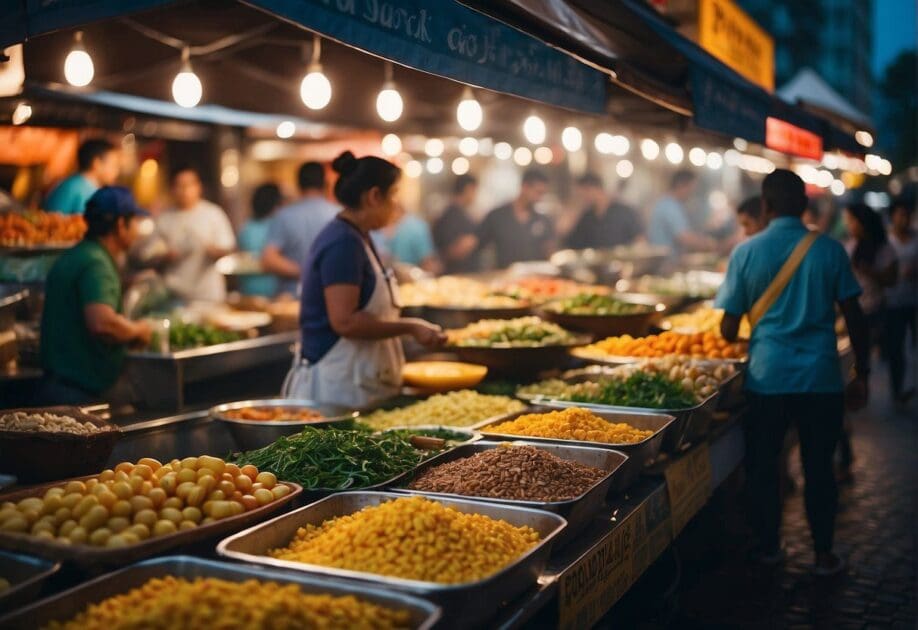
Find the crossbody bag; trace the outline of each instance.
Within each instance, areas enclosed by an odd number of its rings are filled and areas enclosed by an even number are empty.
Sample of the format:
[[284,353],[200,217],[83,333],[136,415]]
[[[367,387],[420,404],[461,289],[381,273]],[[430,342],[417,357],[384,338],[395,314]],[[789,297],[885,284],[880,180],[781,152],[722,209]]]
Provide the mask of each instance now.
[[809,231],[797,244],[770,284],[749,310],[748,315],[750,326],[753,329],[774,304],[791,280],[805,257],[810,248],[820,235],[815,231]]

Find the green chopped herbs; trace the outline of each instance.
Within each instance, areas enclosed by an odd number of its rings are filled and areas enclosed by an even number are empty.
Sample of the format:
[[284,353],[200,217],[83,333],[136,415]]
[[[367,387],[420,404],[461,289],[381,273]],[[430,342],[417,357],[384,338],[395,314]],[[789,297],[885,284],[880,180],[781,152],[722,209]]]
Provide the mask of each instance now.
[[[225,331],[210,325],[204,325],[176,322],[172,322],[169,331],[169,346],[171,351],[208,346],[237,341],[243,339],[243,335],[237,332]],[[160,334],[157,330],[152,337],[150,347],[157,350],[160,346]]]
[[698,404],[695,395],[680,384],[662,375],[637,371],[625,378],[608,378],[572,384],[556,379],[545,381],[520,388],[519,393],[525,395],[540,395],[560,400],[595,404],[660,409],[683,409]]
[[440,428],[435,429],[392,429],[385,431],[385,434],[394,434],[402,436],[406,439],[410,439],[413,436],[421,436],[435,438],[445,440],[449,446],[469,441],[474,435],[469,432],[463,432]]
[[423,459],[429,457],[431,453],[415,449],[407,437],[396,433],[371,434],[361,431],[308,427],[294,436],[283,437],[263,448],[235,455],[231,460],[238,465],[252,464],[262,471],[272,472],[280,479],[297,483],[309,490],[325,489],[338,490],[366,488],[386,481],[413,468]]
[[559,300],[550,304],[547,308],[559,313],[575,315],[592,315],[596,316],[646,314],[652,311],[653,307],[646,305],[627,302],[605,295],[582,293],[575,296]]

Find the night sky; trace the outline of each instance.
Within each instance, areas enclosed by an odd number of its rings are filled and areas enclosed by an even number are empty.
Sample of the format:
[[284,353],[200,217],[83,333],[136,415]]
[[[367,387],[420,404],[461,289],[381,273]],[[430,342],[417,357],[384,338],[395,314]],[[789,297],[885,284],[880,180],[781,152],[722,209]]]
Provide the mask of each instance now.
[[887,65],[902,51],[916,48],[918,44],[918,15],[916,15],[916,7],[918,0],[874,0],[874,59],[873,68],[875,76],[879,79]]

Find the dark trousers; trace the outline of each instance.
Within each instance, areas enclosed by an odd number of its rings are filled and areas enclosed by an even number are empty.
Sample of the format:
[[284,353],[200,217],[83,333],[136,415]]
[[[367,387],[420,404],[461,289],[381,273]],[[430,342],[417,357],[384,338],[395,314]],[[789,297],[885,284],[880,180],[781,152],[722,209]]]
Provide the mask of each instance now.
[[779,484],[779,461],[785,434],[791,423],[797,428],[803,469],[805,477],[805,505],[816,552],[829,552],[833,547],[834,525],[837,508],[837,489],[833,467],[833,455],[841,432],[844,407],[842,394],[807,393],[799,394],[765,395],[750,393],[750,415],[746,426],[747,446],[746,464],[749,495],[750,522],[764,550],[770,551],[779,548],[782,505]]
[[912,337],[911,342],[915,344],[916,307],[888,307],[886,312],[885,339],[886,343],[885,352],[889,365],[892,394],[897,400],[903,393],[906,362],[906,353],[907,333],[911,332]]

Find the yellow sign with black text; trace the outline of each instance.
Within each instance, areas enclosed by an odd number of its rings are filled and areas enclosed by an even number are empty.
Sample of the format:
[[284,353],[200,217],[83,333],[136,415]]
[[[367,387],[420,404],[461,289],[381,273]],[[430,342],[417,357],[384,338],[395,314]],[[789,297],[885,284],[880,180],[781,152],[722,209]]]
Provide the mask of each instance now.
[[672,535],[674,539],[705,504],[713,492],[712,468],[709,448],[705,442],[671,463],[664,472],[670,504],[670,518],[672,525]]
[[747,79],[769,91],[774,91],[774,39],[748,15],[731,0],[699,0],[698,43],[702,48]]

